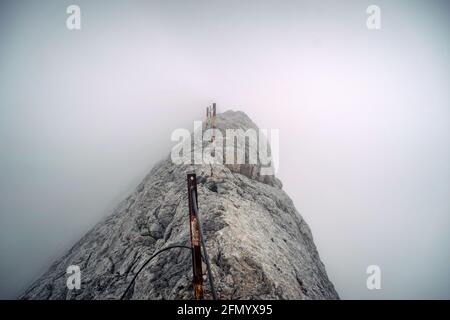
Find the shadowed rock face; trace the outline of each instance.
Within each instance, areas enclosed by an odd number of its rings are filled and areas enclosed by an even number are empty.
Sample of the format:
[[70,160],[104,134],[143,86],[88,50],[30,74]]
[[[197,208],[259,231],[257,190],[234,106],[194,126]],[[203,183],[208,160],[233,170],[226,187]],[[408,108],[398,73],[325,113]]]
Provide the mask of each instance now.
[[[190,246],[187,198],[186,172],[193,170],[197,173],[199,208],[216,288],[220,299],[339,299],[336,291],[328,278],[313,241],[309,227],[296,210],[291,200],[281,188],[281,182],[274,177],[260,176],[258,165],[174,165],[169,158],[156,165],[134,192],[115,209],[111,216],[101,222],[87,234],[66,254],[61,258],[20,297],[24,299],[119,299],[137,271],[152,254],[164,247],[176,244]],[[192,299],[192,270],[190,250],[179,248],[164,252],[151,261],[139,275],[127,295],[126,299]],[[229,128],[256,129],[256,125],[243,113],[229,111],[217,116],[217,128],[223,130]],[[80,290],[68,290],[66,286],[66,268],[71,265],[80,265],[82,281]],[[205,276],[205,298],[211,298],[208,281]]]

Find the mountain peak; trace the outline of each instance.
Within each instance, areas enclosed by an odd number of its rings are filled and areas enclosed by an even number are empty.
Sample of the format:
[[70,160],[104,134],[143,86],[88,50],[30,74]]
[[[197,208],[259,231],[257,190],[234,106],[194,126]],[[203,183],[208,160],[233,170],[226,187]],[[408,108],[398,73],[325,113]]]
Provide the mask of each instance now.
[[[119,205],[109,217],[97,225],[60,259],[22,295],[22,299],[119,299],[143,265],[155,252],[172,245],[190,246],[188,201],[186,183],[186,173],[193,170],[197,173],[198,207],[216,289],[220,299],[337,299],[338,295],[328,277],[315,247],[309,227],[297,211],[288,195],[281,189],[281,182],[272,175],[260,175],[261,163],[236,165],[223,163],[205,164],[176,164],[169,158],[156,165],[132,194]],[[126,295],[125,299],[193,299],[191,251],[178,248],[163,253],[152,259],[138,275]],[[215,130],[224,131],[228,129],[258,129],[249,117],[241,111],[227,111],[216,116]],[[66,269],[72,265],[79,266],[81,273],[81,289],[69,291],[66,284]],[[205,299],[211,298],[208,281],[205,277]],[[223,139],[225,152],[227,139],[225,131]]]

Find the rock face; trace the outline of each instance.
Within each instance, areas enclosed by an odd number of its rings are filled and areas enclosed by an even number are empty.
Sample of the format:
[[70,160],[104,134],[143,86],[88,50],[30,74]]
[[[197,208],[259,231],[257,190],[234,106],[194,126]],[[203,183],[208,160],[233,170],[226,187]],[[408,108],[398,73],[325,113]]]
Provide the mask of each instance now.
[[[22,295],[21,299],[119,299],[138,270],[153,253],[167,246],[178,244],[190,246],[186,176],[187,171],[196,170],[198,186],[199,210],[214,279],[214,283],[220,299],[338,299],[338,295],[328,277],[314,244],[310,229],[295,208],[291,200],[282,189],[281,182],[273,176],[260,176],[260,163],[253,165],[225,165],[221,164],[187,165],[175,165],[169,157],[155,166],[133,193],[116,208],[112,215],[97,225],[60,259]],[[191,251],[178,248],[164,252],[151,261],[139,275],[125,297],[127,299],[193,299]],[[257,127],[244,113],[228,111],[217,116],[217,128],[223,130],[233,128],[249,129]],[[69,265],[78,265],[81,270],[81,290],[68,290],[66,270]],[[205,275],[205,298],[211,298],[208,279]]]

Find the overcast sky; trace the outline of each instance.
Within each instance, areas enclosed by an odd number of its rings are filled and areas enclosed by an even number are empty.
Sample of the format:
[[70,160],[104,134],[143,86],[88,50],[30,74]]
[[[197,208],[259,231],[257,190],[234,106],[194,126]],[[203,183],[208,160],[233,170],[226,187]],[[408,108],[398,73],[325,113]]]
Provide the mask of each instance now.
[[[450,119],[449,6],[448,1],[261,1],[202,1],[196,0],[174,1],[3,1],[0,8],[0,298],[14,298],[68,248],[130,192],[158,160],[168,155],[171,147],[170,134],[176,127],[192,128],[192,120],[203,118],[205,106],[216,100],[220,112],[230,109],[245,111],[261,128],[280,128],[280,178],[299,211],[311,227],[316,245],[330,277],[342,298],[450,298],[449,123]],[[82,28],[79,32],[66,29],[66,7],[75,3],[81,7]],[[382,289],[369,291],[366,286],[366,267],[374,264],[382,268]],[[381,30],[368,30],[366,9],[371,3],[381,7]]]

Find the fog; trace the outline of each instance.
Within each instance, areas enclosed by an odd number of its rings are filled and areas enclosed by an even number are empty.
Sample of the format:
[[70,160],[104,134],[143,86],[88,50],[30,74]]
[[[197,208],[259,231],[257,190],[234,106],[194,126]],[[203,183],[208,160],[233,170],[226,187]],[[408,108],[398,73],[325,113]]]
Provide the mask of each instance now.
[[[170,134],[176,128],[192,128],[194,120],[203,118],[205,107],[215,100],[220,111],[231,109],[244,111],[262,128],[280,128],[280,165],[278,175],[299,211],[310,226],[322,260],[341,298],[349,299],[450,298],[449,175],[450,115],[449,4],[445,1],[199,1],[75,1],[81,8],[82,30],[69,31],[66,27],[66,9],[73,1],[10,1],[0,2],[0,298],[14,299],[57,258],[125,198],[157,161],[168,155],[171,147]],[[381,290],[368,290],[366,268],[370,265],[379,265],[382,273]],[[366,9],[371,3],[381,7],[381,30],[368,30]]]

